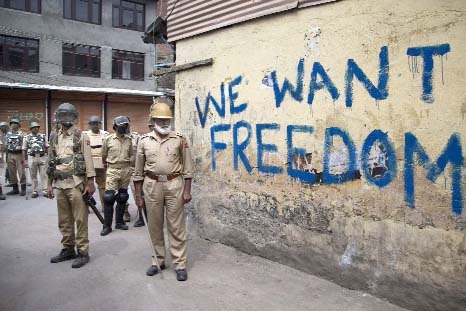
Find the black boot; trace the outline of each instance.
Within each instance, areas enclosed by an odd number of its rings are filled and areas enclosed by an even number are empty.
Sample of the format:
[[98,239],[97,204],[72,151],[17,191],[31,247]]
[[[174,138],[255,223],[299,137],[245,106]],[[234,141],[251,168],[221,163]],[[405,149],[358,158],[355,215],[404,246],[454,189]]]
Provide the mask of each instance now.
[[9,195],[15,195],[19,194],[19,191],[18,184],[14,184],[12,185],[13,189],[5,194]]
[[5,200],[6,198],[2,191],[2,187],[0,185],[0,200]]
[[177,269],[176,271],[175,269],[176,275],[176,277],[178,281],[185,281],[189,278],[188,277],[186,269]]
[[145,225],[142,213],[144,212],[147,219],[147,212],[145,208],[142,208],[138,210],[138,214],[139,214],[138,220],[134,223],[134,227],[141,227]]
[[90,258],[88,254],[84,255],[79,251],[78,252],[77,258],[73,261],[72,266],[72,268],[80,268],[82,267],[89,262]]
[[128,226],[125,223],[123,219],[124,212],[125,208],[125,204],[119,203],[117,203],[116,207],[115,224],[116,222],[115,229],[126,230],[128,230]]
[[102,236],[108,235],[112,230],[111,225],[112,227],[113,213],[113,203],[107,202],[105,202],[104,205],[104,225],[102,230],[100,234]]
[[64,248],[66,249],[62,249],[58,255],[51,258],[50,261],[52,263],[57,263],[68,260],[75,259],[77,256],[75,251],[74,248]]
[[21,184],[21,187],[20,196],[25,196],[26,194],[26,184]]

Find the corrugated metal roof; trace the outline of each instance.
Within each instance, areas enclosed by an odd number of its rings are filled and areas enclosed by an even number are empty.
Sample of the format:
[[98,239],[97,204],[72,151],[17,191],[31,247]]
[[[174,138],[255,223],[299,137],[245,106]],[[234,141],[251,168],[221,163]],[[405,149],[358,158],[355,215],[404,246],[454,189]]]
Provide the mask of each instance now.
[[172,42],[223,27],[260,17],[292,9],[296,8],[309,6],[338,0],[236,0],[168,0],[168,12],[172,12],[168,19],[168,40]]

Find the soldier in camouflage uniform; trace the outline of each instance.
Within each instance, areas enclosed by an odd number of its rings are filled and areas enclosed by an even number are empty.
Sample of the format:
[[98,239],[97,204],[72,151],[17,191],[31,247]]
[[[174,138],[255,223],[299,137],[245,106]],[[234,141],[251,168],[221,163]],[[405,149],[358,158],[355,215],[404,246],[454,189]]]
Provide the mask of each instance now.
[[[20,126],[20,121],[19,117],[15,116],[10,119],[10,130],[7,134],[6,140],[7,158],[7,166],[9,171],[9,175],[13,189],[6,195],[14,195],[19,194],[22,196],[26,195],[26,178],[24,165],[24,161],[22,153],[22,149],[24,136],[23,132],[19,130]],[[19,182],[21,186],[21,192],[19,191],[18,180],[18,174],[19,176]]]
[[94,167],[96,174],[95,179],[99,192],[100,201],[102,210],[103,212],[104,206],[104,196],[106,176],[106,171],[103,164],[102,157],[102,149],[103,141],[108,132],[100,129],[101,127],[101,120],[99,116],[91,116],[88,122],[89,130],[85,132],[89,137],[92,156]]
[[47,177],[46,173],[47,165],[47,155],[48,141],[46,135],[39,133],[40,127],[39,120],[35,119],[31,119],[29,125],[31,132],[30,134],[26,135],[23,141],[23,155],[26,168],[30,167],[30,174],[32,182],[32,198],[36,198],[39,196],[38,189],[38,180],[37,175],[39,174],[42,190],[42,195],[46,197],[47,195]]

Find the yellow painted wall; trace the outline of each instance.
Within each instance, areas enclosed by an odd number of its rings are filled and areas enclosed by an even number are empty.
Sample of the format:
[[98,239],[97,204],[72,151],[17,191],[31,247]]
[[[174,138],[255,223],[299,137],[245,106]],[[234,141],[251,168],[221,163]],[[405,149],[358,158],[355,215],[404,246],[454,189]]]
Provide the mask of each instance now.
[[[346,285],[353,283],[407,306],[417,306],[437,290],[435,283],[452,290],[441,295],[439,306],[448,307],[445,301],[465,302],[452,296],[465,294],[466,264],[466,173],[464,165],[456,170],[461,203],[452,203],[453,167],[449,164],[433,183],[425,177],[428,171],[415,163],[415,208],[408,207],[404,177],[406,133],[411,133],[424,148],[433,163],[445,149],[448,141],[463,152],[444,152],[446,157],[460,162],[466,151],[466,39],[466,2],[461,0],[437,1],[424,0],[408,1],[343,0],[333,3],[273,15],[177,42],[177,63],[182,64],[212,57],[214,65],[178,73],[176,83],[176,126],[190,138],[197,165],[194,212],[201,225],[201,234],[255,253],[334,279]],[[369,134],[376,129],[388,134],[396,155],[396,178],[385,187],[377,187],[363,175],[360,179],[336,184],[323,183],[311,184],[292,179],[287,172],[287,129],[289,125],[313,126],[313,133],[294,133],[293,145],[312,154],[311,166],[318,174],[324,170],[324,146],[326,129],[333,127],[341,129],[351,137],[357,150],[356,165],[360,169],[361,148]],[[385,46],[388,51],[388,97],[378,100],[373,98],[355,76],[353,80],[353,102],[350,108],[346,107],[346,76],[350,58],[358,65],[377,88],[379,77],[379,55]],[[433,57],[431,104],[422,99],[425,57],[408,57],[408,48],[429,47],[448,49],[448,53]],[[253,169],[249,174],[240,159],[237,171],[233,164],[233,127],[239,120],[251,124],[251,140],[244,152]],[[263,144],[276,144],[277,152],[264,152],[263,163],[281,168],[281,174],[258,173],[256,125],[268,123],[278,124],[279,130],[263,132]],[[288,92],[278,108],[271,75],[275,72],[280,89],[285,78],[296,88],[298,61],[304,61],[302,100],[295,100]],[[326,87],[316,91],[312,105],[307,104],[314,62],[321,64],[337,89],[340,96],[335,101]],[[330,174],[340,174],[348,167],[347,148],[336,137],[330,150]],[[423,285],[416,300],[406,298],[400,285],[399,293],[386,285],[389,280]],[[225,86],[225,115],[221,117],[211,101],[204,127],[201,122],[208,93],[221,105],[221,83]],[[216,171],[212,166],[211,129],[220,124],[231,125],[230,130],[216,133],[215,140],[229,146],[215,153]],[[238,94],[235,105],[248,104],[242,113],[231,114],[228,85],[238,76],[243,80],[232,90]],[[312,259],[305,256],[307,250],[320,259],[312,267]],[[239,143],[245,139],[247,131],[243,127],[238,134]]]

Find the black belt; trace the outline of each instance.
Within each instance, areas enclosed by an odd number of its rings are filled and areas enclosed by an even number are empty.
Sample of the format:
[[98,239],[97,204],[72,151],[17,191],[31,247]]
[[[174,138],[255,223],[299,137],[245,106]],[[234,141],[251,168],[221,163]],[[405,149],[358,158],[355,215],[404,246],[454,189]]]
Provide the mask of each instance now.
[[40,157],[42,157],[46,154],[44,153],[34,153],[32,154],[28,154],[33,157],[34,157],[38,155]]
[[90,146],[91,148],[92,149],[102,148],[102,145],[94,145],[92,146],[93,145]]
[[60,180],[65,180],[73,176],[73,174],[71,173],[60,172],[56,172],[55,175],[56,178]]
[[13,154],[17,154],[22,153],[22,150],[16,150],[12,151],[8,150],[7,152]]

